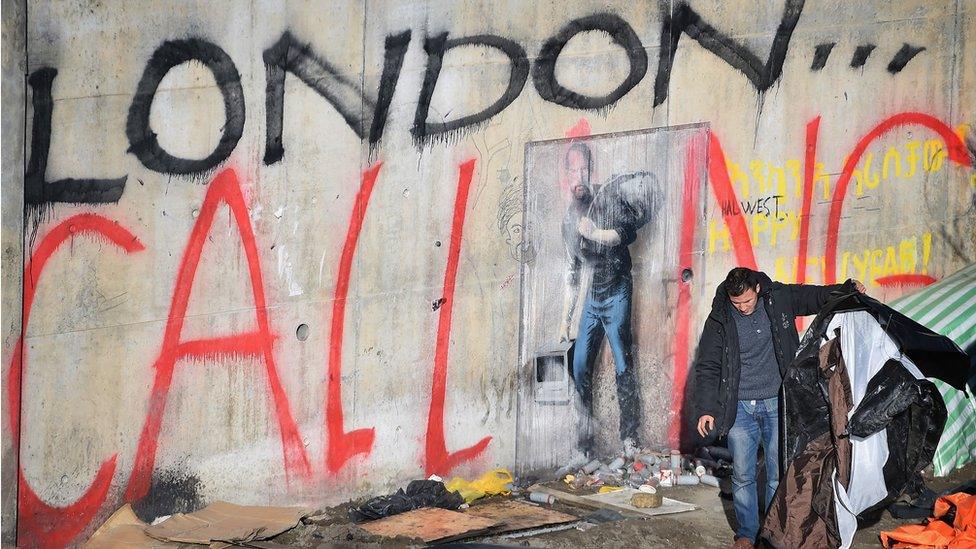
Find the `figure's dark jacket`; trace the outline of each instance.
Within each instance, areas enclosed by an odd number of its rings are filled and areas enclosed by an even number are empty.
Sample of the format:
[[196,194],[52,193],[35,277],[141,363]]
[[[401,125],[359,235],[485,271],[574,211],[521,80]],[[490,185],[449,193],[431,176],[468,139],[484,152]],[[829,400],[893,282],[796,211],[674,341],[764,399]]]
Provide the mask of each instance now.
[[[695,364],[698,417],[711,414],[716,420],[716,436],[721,437],[727,434],[735,419],[740,373],[741,369],[738,337],[730,299],[723,283],[717,288],[710,313],[705,322],[698,348]],[[781,376],[794,358],[799,346],[799,338],[795,321],[797,317],[817,314],[828,301],[838,296],[856,291],[850,279],[843,284],[825,286],[786,284],[772,281],[765,273],[759,272],[759,298],[770,320],[773,345]]]

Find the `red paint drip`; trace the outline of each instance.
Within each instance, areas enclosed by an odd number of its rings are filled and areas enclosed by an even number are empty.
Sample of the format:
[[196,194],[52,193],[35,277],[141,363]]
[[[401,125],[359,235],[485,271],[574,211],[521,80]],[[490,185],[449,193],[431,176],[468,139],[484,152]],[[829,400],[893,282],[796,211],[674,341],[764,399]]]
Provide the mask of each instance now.
[[916,286],[923,287],[930,285],[936,282],[936,278],[927,275],[919,274],[901,274],[877,278],[874,282],[881,286],[890,288],[902,286],[905,287],[912,287]]
[[50,257],[71,237],[83,235],[103,239],[118,247],[127,254],[144,250],[143,244],[130,232],[116,222],[95,214],[86,213],[73,216],[61,222],[45,235],[25,266],[24,275],[25,286],[21,332],[15,347],[7,379],[9,421],[13,435],[13,448],[18,460],[18,505],[17,522],[18,538],[22,544],[38,547],[62,547],[71,543],[91,522],[106,499],[115,470],[117,453],[103,461],[91,485],[74,503],[64,507],[52,506],[42,500],[28,483],[19,460],[21,397],[21,384],[26,361],[23,342],[40,278]]
[[808,253],[811,209],[814,186],[814,178],[820,119],[819,115],[807,124],[806,133],[803,190],[803,201],[801,206],[800,229],[797,253],[797,269],[795,280],[796,284],[803,284],[806,279],[806,268]]
[[682,206],[683,212],[679,247],[678,286],[676,325],[673,348],[674,354],[672,401],[672,418],[669,430],[669,440],[672,447],[677,448],[680,443],[681,421],[681,412],[684,402],[684,395],[689,365],[691,292],[689,283],[683,281],[682,275],[685,269],[692,269],[694,256],[694,239],[697,222],[696,214],[699,200],[700,175],[695,166],[702,153],[703,144],[696,136],[688,145],[686,152]]
[[580,118],[576,124],[568,130],[565,134],[567,138],[575,138],[589,136],[591,133],[591,128],[587,118]]
[[[179,267],[160,354],[154,365],[155,376],[146,419],[138,444],[134,464],[125,495],[127,501],[138,500],[148,493],[154,467],[160,429],[176,364],[183,359],[213,359],[224,356],[252,356],[262,358],[265,364],[281,438],[285,469],[290,478],[295,472],[305,477],[311,476],[311,469],[304,445],[290,411],[290,407],[275,366],[272,335],[267,313],[262,273],[255,238],[236,173],[229,169],[218,174],[208,189]],[[246,256],[258,330],[234,335],[184,342],[180,340],[189,299],[203,249],[220,203],[226,203],[234,217]]]
[[842,211],[847,189],[854,170],[868,146],[882,135],[901,126],[920,125],[929,128],[940,136],[946,144],[949,158],[962,166],[971,166],[971,161],[965,144],[951,128],[933,116],[915,112],[908,112],[895,115],[881,122],[861,138],[849,156],[835,188],[829,212],[825,249],[825,284],[832,284],[836,282],[836,272],[838,237]]
[[[731,203],[737,205],[738,199],[732,186],[723,149],[717,137],[712,132],[709,143],[709,177],[714,195],[719,204]],[[748,229],[741,212],[736,211],[735,213],[723,212],[724,221],[729,230],[733,248],[739,266],[747,267],[754,270],[758,269]]]
[[491,440],[490,436],[482,439],[474,445],[456,452],[447,452],[444,430],[444,412],[452,314],[454,302],[455,287],[466,209],[466,205],[475,164],[473,159],[461,164],[457,193],[455,201],[447,264],[444,277],[443,304],[440,308],[434,363],[432,391],[428,420],[424,463],[426,474],[445,474],[461,463],[471,460],[483,452]]
[[376,179],[381,167],[381,163],[363,173],[360,188],[356,196],[355,202],[340,259],[332,310],[328,367],[326,414],[325,430],[328,438],[328,446],[326,456],[326,468],[329,473],[336,474],[348,460],[358,454],[370,454],[376,431],[372,428],[355,430],[350,432],[345,432],[341,387],[342,353],[346,302],[349,288],[352,265],[363,222]]
[[[806,128],[803,191],[800,219],[800,225],[797,252],[795,283],[804,284],[806,280],[806,275],[808,255],[812,199],[814,188],[814,179],[819,128],[821,118],[818,116],[809,122]],[[802,332],[805,322],[804,318],[795,318],[795,325],[798,332]]]

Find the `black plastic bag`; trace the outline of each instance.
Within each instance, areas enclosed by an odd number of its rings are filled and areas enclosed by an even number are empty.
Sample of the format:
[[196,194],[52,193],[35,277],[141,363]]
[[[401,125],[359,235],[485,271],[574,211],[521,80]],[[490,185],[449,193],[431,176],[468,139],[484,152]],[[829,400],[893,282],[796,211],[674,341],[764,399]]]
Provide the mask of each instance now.
[[429,480],[414,480],[409,483],[405,491],[401,488],[392,494],[373,498],[357,508],[350,510],[350,514],[353,521],[358,522],[377,519],[402,513],[408,511],[425,507],[435,507],[451,510],[457,510],[464,502],[461,496],[456,492],[449,492],[441,481]]

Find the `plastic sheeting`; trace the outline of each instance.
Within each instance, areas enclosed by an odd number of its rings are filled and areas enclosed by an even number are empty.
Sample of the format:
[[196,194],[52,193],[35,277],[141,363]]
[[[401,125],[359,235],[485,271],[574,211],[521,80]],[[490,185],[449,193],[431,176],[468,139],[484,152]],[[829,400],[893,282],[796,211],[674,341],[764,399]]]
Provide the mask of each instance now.
[[[784,380],[785,399],[784,454],[791,463],[774,499],[780,510],[783,501],[805,501],[817,496],[822,504],[824,490],[815,490],[798,475],[809,473],[829,478],[834,515],[828,517],[823,509],[790,508],[787,521],[772,512],[764,525],[764,536],[771,541],[795,540],[789,546],[802,545],[809,533],[819,540],[829,538],[827,545],[849,547],[857,527],[857,517],[874,512],[914,485],[920,470],[930,463],[946,420],[946,408],[935,386],[922,373],[953,383],[960,382],[955,366],[964,356],[955,344],[863,294],[850,294],[827,304],[804,336],[799,351]],[[822,369],[832,372],[826,345],[839,345],[850,398],[838,403],[828,394]],[[846,413],[846,422],[832,422],[830,413]],[[839,473],[849,466],[849,482],[842,482]],[[835,439],[824,453],[823,441],[827,435]],[[817,465],[829,468],[817,473]],[[838,460],[835,472],[832,462]]]

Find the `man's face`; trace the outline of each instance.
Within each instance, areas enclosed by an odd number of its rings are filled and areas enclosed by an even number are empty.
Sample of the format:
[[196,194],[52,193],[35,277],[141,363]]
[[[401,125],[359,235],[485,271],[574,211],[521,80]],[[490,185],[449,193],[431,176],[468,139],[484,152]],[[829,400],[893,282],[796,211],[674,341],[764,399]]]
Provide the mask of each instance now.
[[565,165],[569,181],[569,187],[573,193],[574,197],[581,200],[589,194],[589,182],[590,174],[586,159],[582,153],[576,150],[572,150],[567,153]]
[[506,241],[510,246],[512,257],[522,263],[529,263],[533,261],[535,256],[535,251],[532,243],[526,240],[522,224],[513,218],[506,227],[507,236]]
[[747,289],[739,296],[728,296],[733,306],[743,315],[751,315],[755,310],[758,301],[758,297],[759,285],[752,289]]

